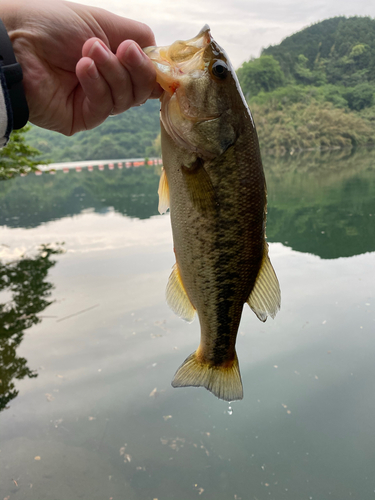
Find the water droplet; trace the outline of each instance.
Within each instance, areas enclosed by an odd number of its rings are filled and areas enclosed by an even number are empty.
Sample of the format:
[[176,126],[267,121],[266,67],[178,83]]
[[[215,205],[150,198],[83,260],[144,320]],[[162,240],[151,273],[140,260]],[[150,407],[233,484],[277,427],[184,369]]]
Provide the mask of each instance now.
[[231,415],[232,415],[233,411],[231,406],[229,406],[228,409],[228,414]]

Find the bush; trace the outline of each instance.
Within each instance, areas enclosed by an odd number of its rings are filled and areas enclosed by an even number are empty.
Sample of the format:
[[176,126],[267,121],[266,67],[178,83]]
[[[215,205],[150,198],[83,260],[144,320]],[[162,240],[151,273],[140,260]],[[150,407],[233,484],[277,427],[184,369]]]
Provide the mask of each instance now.
[[353,112],[334,107],[331,103],[312,100],[310,104],[298,103],[292,104],[287,108],[281,110],[271,102],[266,105],[260,106],[256,104],[252,105],[252,109],[260,141],[261,149],[278,153],[294,150],[313,149],[324,149],[348,147],[375,143],[375,127],[373,123]]

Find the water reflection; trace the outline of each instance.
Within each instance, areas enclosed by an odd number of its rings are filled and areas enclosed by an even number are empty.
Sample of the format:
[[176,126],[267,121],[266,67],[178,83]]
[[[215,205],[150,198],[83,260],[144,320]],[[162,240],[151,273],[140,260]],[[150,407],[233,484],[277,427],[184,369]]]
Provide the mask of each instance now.
[[46,280],[50,268],[54,266],[56,261],[52,260],[51,256],[61,253],[61,249],[52,248],[47,245],[43,245],[35,257],[24,257],[17,261],[6,263],[0,262],[0,292],[7,292],[11,299],[0,305],[0,411],[4,410],[10,401],[18,395],[15,385],[15,379],[20,380],[26,377],[32,378],[37,377],[37,372],[28,368],[26,359],[17,355],[17,350],[23,339],[25,330],[43,321],[38,315],[53,302],[49,299],[53,285]]
[[56,175],[44,174],[38,177],[33,174],[6,182],[0,182],[0,226],[32,228],[46,222],[78,214],[88,209],[93,209],[98,213],[107,213],[109,207],[124,215],[145,219],[157,214],[158,197],[157,192],[161,167],[153,166],[131,168],[124,170],[95,170],[90,172],[86,169],[79,173],[73,170],[66,174],[59,170]]
[[327,153],[318,153],[281,158],[265,158],[269,198],[269,212],[267,232],[268,240],[280,242],[298,251],[311,253],[324,258],[335,258],[356,255],[375,250],[375,151],[360,150],[354,153],[344,151]]
[[[164,290],[174,259],[169,217],[156,215],[158,174],[153,169],[75,173],[24,177],[0,185],[1,242],[21,252],[38,242],[64,241],[67,252],[55,267],[41,268],[39,283],[53,283],[56,289],[41,287],[40,300],[53,303],[43,313],[43,321],[27,329],[31,319],[18,329],[24,337],[17,353],[32,368],[41,367],[37,379],[16,379],[18,373],[8,372],[18,397],[9,404],[11,410],[1,413],[0,498],[16,497],[20,500],[63,499],[145,499],[192,500],[201,496],[207,500],[332,498],[343,500],[372,498],[375,487],[373,469],[375,393],[374,388],[374,256],[371,236],[374,192],[372,153],[367,157],[330,155],[265,160],[269,189],[269,240],[283,242],[270,244],[271,257],[282,287],[283,306],[275,321],[259,322],[247,307],[241,321],[238,349],[246,394],[243,401],[232,405],[233,415],[228,415],[228,404],[199,389],[175,391],[169,383],[178,365],[196,348],[200,323],[185,324],[165,305]],[[0,302],[8,302],[11,297],[8,286],[0,292]],[[337,257],[347,252],[359,256],[329,260],[314,255]],[[23,314],[41,318],[40,312],[23,307]],[[29,286],[24,274],[18,289]],[[0,255],[9,254],[8,249],[0,246]],[[21,294],[26,300],[30,294],[26,287]],[[359,225],[349,226],[355,216]]]
[[[267,237],[270,242],[280,242],[298,251],[311,253],[324,258],[335,258],[354,255],[375,250],[375,229],[373,219],[375,215],[375,151],[362,150],[355,153],[348,152],[310,153],[278,158],[264,157],[269,196]],[[151,167],[116,170],[71,172],[67,174],[59,172],[54,176],[46,174],[40,177],[33,175],[0,184],[0,224],[12,228],[19,227],[32,228],[46,222],[81,213],[89,209],[99,213],[107,213],[109,209],[126,216],[146,219],[158,214],[157,209],[158,202],[157,189],[161,167]]]

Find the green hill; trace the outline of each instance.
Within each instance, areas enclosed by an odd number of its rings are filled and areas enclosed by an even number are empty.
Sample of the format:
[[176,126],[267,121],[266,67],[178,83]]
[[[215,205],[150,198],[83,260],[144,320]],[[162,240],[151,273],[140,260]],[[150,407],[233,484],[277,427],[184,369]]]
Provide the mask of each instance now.
[[315,24],[283,40],[279,45],[271,46],[263,50],[260,57],[244,63],[237,73],[245,95],[254,113],[262,148],[280,152],[295,149],[331,148],[375,144],[375,20],[369,17],[336,17]]
[[359,83],[375,81],[375,20],[369,17],[335,17],[315,24],[285,39],[278,45],[268,47],[262,51],[262,55],[273,56],[275,60],[279,62],[281,68],[286,77],[304,84],[322,83],[339,84],[347,86],[353,86]]

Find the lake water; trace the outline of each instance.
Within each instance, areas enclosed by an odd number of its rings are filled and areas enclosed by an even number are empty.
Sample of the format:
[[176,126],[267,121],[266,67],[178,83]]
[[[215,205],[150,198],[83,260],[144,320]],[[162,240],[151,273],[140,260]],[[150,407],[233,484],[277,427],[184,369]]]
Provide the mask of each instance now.
[[244,389],[244,400],[230,405],[201,388],[172,389],[170,382],[178,366],[199,344],[199,321],[188,324],[176,317],[165,303],[164,290],[174,260],[169,215],[157,215],[158,167],[32,175],[0,184],[0,408],[0,500],[187,500],[200,498],[210,500],[318,500],[375,499],[375,153],[364,151],[356,153],[317,154],[264,160],[269,196],[267,231],[271,258],[282,289],[282,307],[275,319],[263,323],[245,306],[237,344]]

